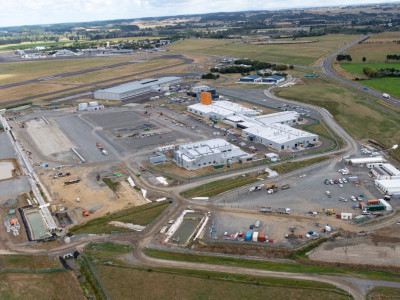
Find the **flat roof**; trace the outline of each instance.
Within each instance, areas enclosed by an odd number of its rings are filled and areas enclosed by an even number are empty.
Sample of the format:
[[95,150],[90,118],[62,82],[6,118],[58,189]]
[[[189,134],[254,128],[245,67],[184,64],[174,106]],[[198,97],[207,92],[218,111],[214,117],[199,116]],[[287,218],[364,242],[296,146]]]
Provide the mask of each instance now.
[[215,106],[211,104],[212,105],[206,105],[200,103],[196,103],[187,107],[198,111],[204,113],[215,113],[224,116],[229,116],[234,114],[234,112],[230,110]]
[[253,110],[254,109],[247,108],[239,104],[233,102],[222,100],[218,101],[216,101],[212,103],[212,106],[216,106],[222,108],[230,110],[233,112],[243,114],[257,114],[257,111]]
[[351,163],[356,164],[376,163],[381,163],[385,161],[382,156],[376,156],[378,157],[374,157],[358,158],[354,158],[350,159]]
[[98,92],[116,93],[119,94],[124,93],[152,86],[157,85],[169,83],[169,82],[183,79],[180,77],[174,77],[170,76],[172,77],[152,78],[144,79],[124,84],[114,87],[106,89],[95,91]]
[[390,164],[386,163],[387,164],[384,164],[380,167],[392,176],[396,176],[400,175],[400,170],[397,169],[397,168]]
[[400,190],[400,179],[392,179],[388,180],[376,180],[377,183],[382,186],[386,188],[399,188]]
[[317,137],[317,135],[307,132],[296,129],[284,124],[272,124],[270,125],[266,125],[262,127],[260,126],[255,126],[242,130],[250,134],[252,134],[268,140],[273,141],[280,144],[293,140],[304,137]]
[[265,125],[276,123],[284,122],[299,118],[300,114],[294,111],[283,111],[285,112],[280,112],[276,113],[268,114],[256,117],[256,120],[264,124]]

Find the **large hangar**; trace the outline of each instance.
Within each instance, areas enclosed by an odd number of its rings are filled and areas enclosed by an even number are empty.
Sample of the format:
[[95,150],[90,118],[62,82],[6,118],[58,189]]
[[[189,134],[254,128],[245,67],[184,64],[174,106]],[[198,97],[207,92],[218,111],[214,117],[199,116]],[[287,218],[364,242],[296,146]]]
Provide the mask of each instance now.
[[94,98],[99,100],[103,100],[120,101],[137,96],[148,93],[155,87],[161,87],[161,86],[177,84],[182,82],[182,77],[163,77],[161,78],[156,78],[144,79],[124,84],[114,87],[106,89],[99,90],[94,93]]

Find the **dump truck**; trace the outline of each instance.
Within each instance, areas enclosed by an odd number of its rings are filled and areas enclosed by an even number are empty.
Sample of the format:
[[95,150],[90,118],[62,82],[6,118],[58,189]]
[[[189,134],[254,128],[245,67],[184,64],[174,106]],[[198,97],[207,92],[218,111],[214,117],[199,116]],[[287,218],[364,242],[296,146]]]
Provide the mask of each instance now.
[[291,211],[290,208],[278,208],[277,211],[277,213],[284,214],[290,214]]
[[260,212],[267,213],[271,213],[272,212],[272,208],[270,207],[260,207]]
[[89,213],[86,209],[82,208],[83,217],[84,216],[89,216]]

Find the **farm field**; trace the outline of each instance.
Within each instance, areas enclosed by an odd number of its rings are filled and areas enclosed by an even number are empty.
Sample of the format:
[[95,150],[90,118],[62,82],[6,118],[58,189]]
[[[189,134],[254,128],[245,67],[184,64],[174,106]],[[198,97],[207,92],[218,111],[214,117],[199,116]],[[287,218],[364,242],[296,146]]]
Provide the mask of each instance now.
[[340,65],[343,69],[351,73],[356,74],[363,74],[363,69],[366,67],[371,67],[377,69],[377,70],[382,69],[391,68],[400,69],[400,63],[344,63]]
[[[396,111],[386,110],[375,103],[367,100],[365,96],[360,95],[322,80],[318,79],[314,79],[308,80],[302,79],[306,84],[276,90],[276,94],[281,97],[326,108],[331,113],[341,126],[349,132],[355,139],[372,138],[378,140],[385,145],[390,146],[396,143],[400,137],[400,120]],[[373,124],[373,126],[365,126],[365,124]]]
[[[334,62],[334,67],[340,75],[348,79],[353,80],[357,77],[367,79],[367,76],[363,74],[363,68],[367,67],[371,67],[378,70],[388,68],[400,69],[400,62],[386,61],[386,56],[389,54],[398,54],[399,46],[396,41],[400,41],[400,32],[384,32],[372,36],[361,44],[357,44],[346,51],[352,58],[352,62],[341,62],[343,63]],[[400,98],[400,78],[387,77],[385,78],[371,79],[363,81],[360,84]],[[362,62],[363,57],[366,57],[366,62]]]
[[168,48],[172,50],[178,50],[192,52],[199,52],[207,54],[221,55],[246,58],[263,61],[303,65],[310,65],[321,58],[327,56],[335,50],[344,46],[344,44],[356,39],[356,35],[348,35],[339,34],[335,35],[330,35],[315,37],[299,38],[298,41],[307,40],[318,41],[313,43],[299,44],[286,44],[258,45],[244,44],[240,41],[234,40],[202,39],[189,39],[173,43]]

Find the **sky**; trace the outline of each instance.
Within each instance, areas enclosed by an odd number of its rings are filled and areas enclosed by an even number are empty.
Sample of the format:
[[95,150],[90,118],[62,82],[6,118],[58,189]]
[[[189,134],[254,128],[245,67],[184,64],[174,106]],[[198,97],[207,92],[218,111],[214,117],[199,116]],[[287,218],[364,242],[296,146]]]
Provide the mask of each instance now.
[[165,0],[0,0],[0,27],[8,26],[42,24],[49,24],[73,22],[82,22],[100,20],[127,19],[146,17],[165,16],[169,16],[185,14],[198,14],[214,12],[246,11],[247,10],[275,10],[279,9],[313,7],[324,6],[336,6],[343,5],[398,2],[400,0],[331,0],[326,2],[314,0],[287,0],[283,1],[269,0]]

